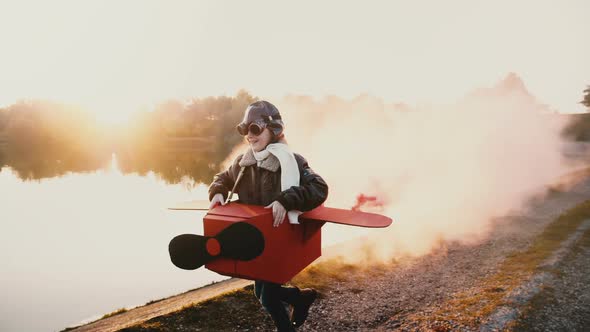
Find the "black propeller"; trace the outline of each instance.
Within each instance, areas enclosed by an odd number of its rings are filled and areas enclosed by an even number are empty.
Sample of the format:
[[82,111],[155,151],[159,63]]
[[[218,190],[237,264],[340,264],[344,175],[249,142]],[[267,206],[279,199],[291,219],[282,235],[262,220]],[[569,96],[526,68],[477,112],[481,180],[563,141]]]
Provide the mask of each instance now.
[[263,252],[265,244],[263,234],[253,225],[243,222],[238,222],[231,225],[224,229],[215,236],[210,237],[192,234],[184,234],[177,236],[170,241],[169,248],[170,258],[174,265],[182,269],[193,270],[198,268],[216,258],[221,257],[245,261],[253,259],[257,257]]

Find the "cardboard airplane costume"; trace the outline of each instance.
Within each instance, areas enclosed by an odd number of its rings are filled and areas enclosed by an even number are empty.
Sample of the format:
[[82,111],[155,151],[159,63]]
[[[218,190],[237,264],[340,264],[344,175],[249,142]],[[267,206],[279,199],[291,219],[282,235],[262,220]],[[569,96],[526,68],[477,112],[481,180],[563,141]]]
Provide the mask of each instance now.
[[203,220],[204,235],[186,234],[180,235],[171,240],[168,248],[173,264],[182,269],[192,270],[204,266],[208,269],[223,275],[247,279],[267,281],[282,284],[287,282],[321,255],[321,228],[327,222],[355,226],[375,228],[387,227],[392,223],[392,219],[378,214],[320,206],[299,216],[299,224],[290,224],[287,220],[277,227],[273,227],[272,210],[260,206],[243,204],[238,201],[208,209],[208,202],[180,205],[170,209],[187,210],[208,210]]

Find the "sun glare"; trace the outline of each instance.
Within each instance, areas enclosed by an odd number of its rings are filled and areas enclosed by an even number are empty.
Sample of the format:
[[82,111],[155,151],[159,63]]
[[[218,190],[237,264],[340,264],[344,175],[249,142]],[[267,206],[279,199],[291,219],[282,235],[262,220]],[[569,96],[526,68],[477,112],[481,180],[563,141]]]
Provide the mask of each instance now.
[[140,107],[136,105],[123,105],[114,103],[110,104],[105,102],[106,103],[95,103],[91,105],[85,105],[84,108],[93,114],[98,122],[108,125],[120,125],[125,124],[129,122],[132,116],[132,114],[140,110]]

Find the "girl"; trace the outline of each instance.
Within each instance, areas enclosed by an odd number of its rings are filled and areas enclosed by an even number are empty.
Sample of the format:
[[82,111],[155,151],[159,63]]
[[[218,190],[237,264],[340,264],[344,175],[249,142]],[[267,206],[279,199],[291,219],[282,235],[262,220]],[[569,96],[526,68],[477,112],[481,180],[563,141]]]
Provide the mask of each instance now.
[[[266,101],[257,101],[247,107],[243,120],[237,127],[239,133],[247,138],[249,149],[243,154],[237,157],[227,170],[216,175],[209,189],[210,209],[217,204],[224,204],[229,191],[232,189],[241,169],[244,168],[244,173],[236,190],[242,203],[265,206],[273,211],[273,226],[278,227],[287,219],[290,223],[297,224],[299,213],[319,207],[327,198],[328,187],[324,180],[309,167],[307,162],[302,156],[292,153],[286,143],[283,132],[284,125],[278,110],[274,105]],[[301,289],[255,279],[254,293],[265,309],[271,316],[279,332],[292,331],[303,323],[307,317],[309,308],[318,295],[314,289]],[[292,309],[289,315],[284,303],[290,304]]]

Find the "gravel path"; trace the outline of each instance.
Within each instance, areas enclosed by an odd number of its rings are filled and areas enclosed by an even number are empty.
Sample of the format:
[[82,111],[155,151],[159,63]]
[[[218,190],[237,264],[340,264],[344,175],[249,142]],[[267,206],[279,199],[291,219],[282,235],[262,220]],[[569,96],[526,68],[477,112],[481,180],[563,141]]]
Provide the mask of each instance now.
[[[585,180],[564,193],[557,193],[543,200],[532,202],[530,209],[522,215],[506,217],[496,221],[495,231],[486,242],[473,246],[457,244],[451,244],[424,257],[403,260],[398,267],[384,274],[369,278],[336,284],[311,308],[309,320],[299,331],[349,331],[430,330],[433,323],[415,319],[416,316],[428,317],[432,313],[445,309],[445,303],[457,293],[467,290],[474,293],[487,291],[480,287],[481,280],[496,273],[499,265],[509,253],[525,249],[546,225],[566,210],[590,198],[590,180]],[[453,325],[439,328],[443,331],[452,329],[471,330],[470,326]],[[587,265],[589,256],[585,256]],[[578,271],[590,271],[588,268]]]
[[[540,269],[526,281],[522,283],[512,291],[505,298],[505,303],[497,308],[486,320],[480,327],[480,332],[496,331],[508,329],[519,323],[515,321],[529,315],[527,313],[535,314],[537,310],[544,309],[544,306],[534,305],[545,303],[552,293],[551,291],[557,282],[556,279],[556,273],[563,279],[567,274],[567,277],[579,277],[579,273],[584,273],[584,270],[576,271],[571,270],[567,271],[562,270],[563,265],[567,264],[566,260],[571,260],[570,256],[579,249],[580,243],[586,236],[590,236],[590,219],[584,221],[578,226],[577,230],[570,234],[566,240],[562,242],[559,248],[549,257],[540,264]],[[564,305],[557,308],[567,311],[570,306]],[[568,319],[568,315],[560,317],[560,320]],[[584,278],[572,280],[577,283]],[[537,319],[536,324],[543,322],[544,326],[544,320],[538,321]],[[568,287],[572,287],[574,283],[566,285]],[[584,296],[590,296],[590,293],[585,293]],[[516,330],[524,330],[520,328]]]
[[590,327],[590,232],[586,231],[583,237],[562,261],[560,261],[551,277],[544,285],[543,289],[531,302],[531,306],[528,310],[515,325],[515,330],[541,331],[588,331]]

